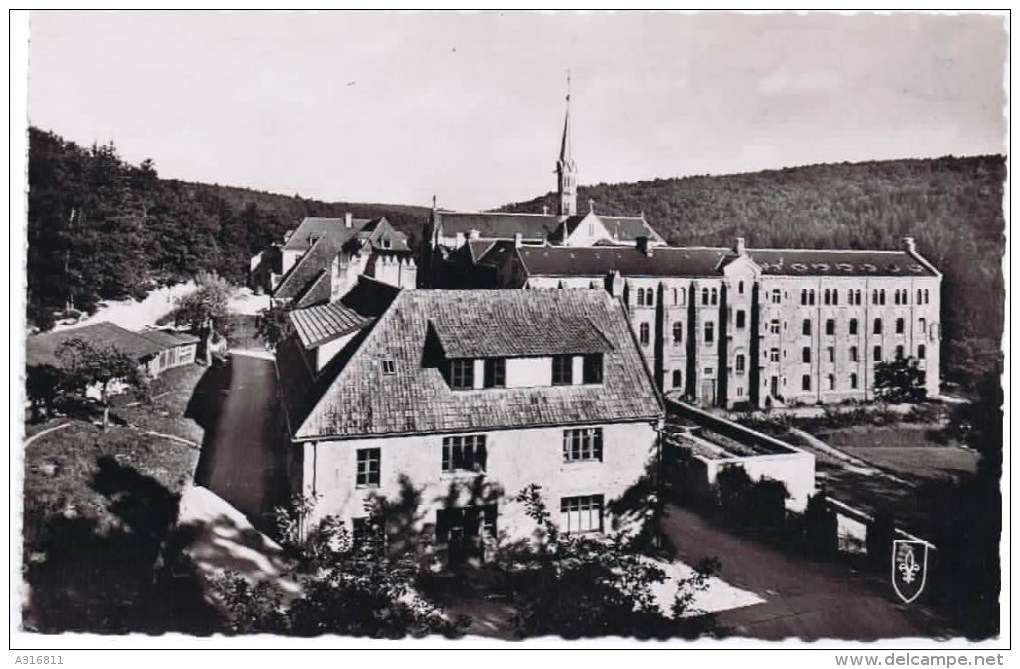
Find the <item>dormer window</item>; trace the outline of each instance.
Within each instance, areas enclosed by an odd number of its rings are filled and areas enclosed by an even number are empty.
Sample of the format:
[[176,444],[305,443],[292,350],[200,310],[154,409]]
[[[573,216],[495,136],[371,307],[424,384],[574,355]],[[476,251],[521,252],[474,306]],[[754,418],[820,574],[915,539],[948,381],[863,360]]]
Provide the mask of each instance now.
[[557,355],[552,357],[552,385],[571,385],[573,382],[573,356],[567,355]]
[[485,359],[484,370],[484,382],[483,384],[485,388],[504,388],[506,385],[506,360],[502,358]]
[[590,354],[583,357],[583,384],[599,384],[603,383],[603,354]]
[[470,389],[474,387],[474,361],[470,359],[454,359],[449,361],[450,369],[450,384],[453,389]]
[[382,241],[382,247],[385,249],[390,249],[391,247],[391,242],[388,238],[384,238]]
[[382,371],[384,375],[394,375],[396,370],[395,369],[395,361],[391,359],[383,359],[382,362]]

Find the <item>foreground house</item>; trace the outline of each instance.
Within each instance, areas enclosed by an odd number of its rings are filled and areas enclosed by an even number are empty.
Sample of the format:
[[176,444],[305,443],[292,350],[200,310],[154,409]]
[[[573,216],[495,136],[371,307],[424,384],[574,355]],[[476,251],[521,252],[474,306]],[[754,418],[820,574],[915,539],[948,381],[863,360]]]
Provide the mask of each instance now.
[[282,244],[274,244],[251,258],[249,279],[252,287],[270,295],[274,303],[285,304],[298,308],[327,303],[345,293],[360,275],[366,275],[399,287],[414,288],[417,283],[417,268],[405,235],[393,228],[386,218],[356,219],[349,213],[343,218],[305,217],[297,228],[287,234]]
[[[423,531],[451,560],[482,555],[485,545],[497,536],[526,539],[536,529],[520,504],[507,501],[530,484],[541,485],[546,504],[564,532],[595,532],[632,529],[629,511],[621,500],[645,477],[656,458],[663,407],[620,302],[603,291],[462,291],[418,290],[395,292],[380,313],[372,314],[356,298],[312,319],[292,314],[295,333],[278,349],[278,363],[289,433],[292,490],[317,500],[310,523],[332,514],[349,523],[356,535],[368,531],[366,503],[376,498],[414,500],[401,533]],[[315,356],[329,338],[346,343],[326,361]],[[379,289],[364,278],[354,291]]]
[[907,237],[899,251],[783,249],[748,249],[741,237],[732,248],[684,247],[656,247],[642,241],[634,248],[531,246],[510,242],[477,244],[473,263],[460,271],[464,286],[539,289],[574,288],[604,290],[623,300],[645,357],[663,391],[675,391],[701,406],[723,406],[822,403],[874,399],[874,365],[895,358],[915,358],[924,372],[928,396],[939,394],[940,272],[917,251],[913,238]]
[[[136,360],[140,371],[149,378],[156,378],[166,370],[194,363],[199,339],[192,334],[169,330],[146,330],[134,332],[108,322],[103,322],[74,328],[28,336],[26,342],[26,367],[50,367],[58,369],[64,365],[59,355],[60,347],[72,339],[80,339],[97,348],[112,347]],[[94,389],[89,392],[89,396],[98,396]]]

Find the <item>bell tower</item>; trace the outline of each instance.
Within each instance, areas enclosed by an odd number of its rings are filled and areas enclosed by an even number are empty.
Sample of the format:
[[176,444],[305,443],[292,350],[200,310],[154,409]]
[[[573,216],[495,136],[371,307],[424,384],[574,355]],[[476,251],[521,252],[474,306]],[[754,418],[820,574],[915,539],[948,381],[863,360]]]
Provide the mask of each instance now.
[[560,152],[556,167],[556,171],[558,179],[558,187],[559,203],[558,212],[560,216],[572,216],[577,214],[577,167],[572,157],[570,134],[570,75],[568,70],[567,79],[566,111]]

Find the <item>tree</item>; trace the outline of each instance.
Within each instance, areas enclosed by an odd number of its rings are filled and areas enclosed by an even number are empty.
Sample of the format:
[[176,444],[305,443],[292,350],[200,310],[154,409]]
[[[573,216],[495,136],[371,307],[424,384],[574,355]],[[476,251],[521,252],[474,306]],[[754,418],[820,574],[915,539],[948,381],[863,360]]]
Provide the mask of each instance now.
[[137,361],[114,346],[94,344],[79,338],[72,338],[62,344],[57,350],[57,356],[64,370],[64,384],[67,388],[84,396],[90,388],[98,388],[103,412],[102,429],[107,430],[109,423],[109,403],[111,386],[114,382],[130,387],[139,387],[143,382],[143,376]]
[[289,309],[284,306],[273,305],[260,311],[256,324],[258,334],[265,340],[268,345],[274,349],[287,334],[289,327]]
[[920,369],[918,360],[911,358],[901,358],[880,362],[875,365],[874,387],[876,395],[883,400],[894,403],[901,402],[921,402],[926,398],[925,371]]
[[33,414],[32,421],[39,421],[48,416],[54,402],[59,395],[63,376],[59,369],[50,365],[30,365],[26,371],[26,394],[31,404]]
[[228,302],[235,289],[230,283],[214,274],[201,272],[196,279],[197,289],[178,298],[175,320],[178,324],[186,324],[194,334],[202,338],[206,365],[212,365],[212,346],[215,335],[225,335],[230,326],[231,319],[228,310]]

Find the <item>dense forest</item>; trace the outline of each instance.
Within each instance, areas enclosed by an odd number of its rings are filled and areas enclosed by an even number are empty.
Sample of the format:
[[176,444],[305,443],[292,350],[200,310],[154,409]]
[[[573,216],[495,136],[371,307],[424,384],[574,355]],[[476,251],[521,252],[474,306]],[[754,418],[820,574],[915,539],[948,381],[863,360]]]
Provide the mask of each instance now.
[[[644,214],[652,226],[672,245],[732,245],[736,236],[745,236],[750,247],[900,249],[902,236],[915,236],[919,251],[944,273],[942,297],[944,376],[968,385],[999,364],[1005,297],[1002,267],[1004,246],[1003,186],[1006,174],[1004,156],[984,156],[817,165],[728,176],[704,176],[579,187],[579,209],[587,210],[590,198],[597,214]],[[552,192],[530,201],[503,206],[508,211],[540,211],[544,204],[555,210],[556,196]]]
[[84,148],[43,130],[29,128],[27,308],[30,323],[44,328],[52,323],[53,313],[69,310],[92,311],[101,300],[143,296],[152,286],[179,282],[204,271],[213,271],[236,283],[244,284],[250,257],[307,216],[342,216],[349,211],[356,217],[385,216],[416,243],[427,212],[425,208],[340,202],[330,203],[225,186],[160,179],[150,159],[135,167],[121,160],[113,143]]
[[[820,165],[729,176],[705,176],[580,187],[581,209],[592,198],[597,214],[644,213],[652,225],[672,244],[731,245],[736,235],[746,236],[749,246],[880,248],[899,248],[903,235],[914,235],[920,251],[944,272],[943,295],[944,374],[967,385],[1001,362],[1000,344],[1005,296],[1001,261],[1005,242],[1002,202],[1005,162],[1001,156]],[[394,205],[324,202],[233,187],[160,179],[150,159],[135,167],[120,159],[113,144],[82,147],[40,129],[29,129],[28,316],[31,323],[44,328],[52,323],[54,311],[93,309],[101,300],[143,295],[151,287],[190,278],[202,271],[214,271],[236,283],[244,283],[250,256],[294,226],[304,216],[341,216],[349,210],[357,217],[385,216],[417,245],[427,213],[426,208]],[[540,211],[543,204],[555,207],[553,192],[533,200],[502,207],[512,211]]]

